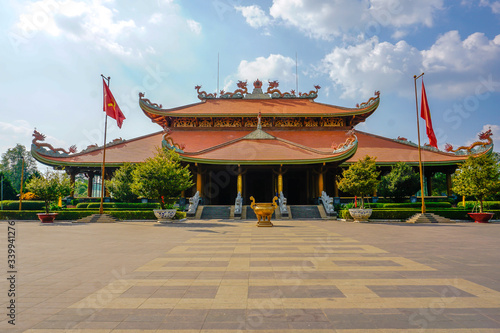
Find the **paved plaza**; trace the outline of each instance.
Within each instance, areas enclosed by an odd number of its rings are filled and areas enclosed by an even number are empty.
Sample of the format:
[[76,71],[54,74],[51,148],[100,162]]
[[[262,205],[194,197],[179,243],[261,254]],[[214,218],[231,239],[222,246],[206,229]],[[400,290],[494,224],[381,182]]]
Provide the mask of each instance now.
[[0,288],[2,314],[0,332],[56,333],[61,332],[99,333],[118,332],[258,332],[263,333],[286,332],[378,332],[500,332],[500,224],[458,223],[454,224],[352,223],[337,221],[276,221],[274,228],[257,228],[254,221],[230,221],[208,220],[162,225],[152,222],[124,222],[109,224],[95,224],[60,222],[53,225],[42,225],[36,222],[16,222],[15,326],[8,324],[10,276],[7,266],[7,244],[8,222],[0,222],[2,280]]

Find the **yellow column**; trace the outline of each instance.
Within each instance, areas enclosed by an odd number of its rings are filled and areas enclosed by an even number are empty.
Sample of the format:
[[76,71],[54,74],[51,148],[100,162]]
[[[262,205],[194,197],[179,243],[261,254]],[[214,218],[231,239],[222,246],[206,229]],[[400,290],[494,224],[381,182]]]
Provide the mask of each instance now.
[[321,196],[324,189],[324,180],[323,173],[320,172],[318,175],[318,192],[319,192],[318,196]]
[[[200,172],[198,172],[197,175],[196,186],[197,190],[200,194],[201,196],[202,192],[202,174]],[[198,171],[201,171],[199,169],[198,169]]]
[[337,181],[335,180],[333,181],[334,189],[334,195],[335,197],[339,197],[339,192],[337,184]]
[[241,171],[239,174],[238,172],[237,181],[237,193],[243,193],[242,190],[242,176]]
[[446,177],[447,191],[447,196],[451,196],[452,194],[452,182],[451,175],[450,173],[446,173]]
[[278,175],[278,193],[281,193],[283,190],[283,174],[280,172]]

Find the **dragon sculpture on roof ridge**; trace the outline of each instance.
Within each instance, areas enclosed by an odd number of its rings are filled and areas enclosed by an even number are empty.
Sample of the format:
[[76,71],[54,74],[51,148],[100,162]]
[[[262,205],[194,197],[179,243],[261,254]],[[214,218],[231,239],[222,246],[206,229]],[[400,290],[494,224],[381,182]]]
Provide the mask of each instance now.
[[479,140],[486,140],[486,142],[482,141],[477,141],[468,146],[461,146],[455,149],[454,150],[452,145],[448,143],[445,146],[445,151],[448,152],[456,153],[461,150],[465,150],[470,154],[475,147],[480,146],[485,149],[488,146],[493,144],[493,141],[491,137],[493,134],[490,127],[487,131],[481,132],[478,136]]
[[139,92],[139,94],[140,100],[141,100],[149,104],[150,105],[160,109],[162,108],[162,104],[152,103],[149,99],[145,98],[144,99],[145,93]]
[[358,108],[363,108],[369,105],[374,102],[374,101],[380,97],[380,91],[375,91],[374,94],[377,97],[372,97],[367,100],[369,101],[359,104],[360,103],[356,104],[357,109]]
[[[64,148],[55,148],[51,145],[47,143],[43,143],[39,141],[45,141],[46,136],[35,129],[32,135],[34,137],[32,141],[32,145],[35,146],[37,151],[42,152],[49,153],[49,155],[55,155],[53,156],[62,155],[68,155],[72,153],[76,153],[77,149],[76,145],[72,145],[67,152]],[[51,151],[47,151],[42,147],[46,147]]]
[[220,91],[220,97],[218,98],[243,98],[245,94],[249,93],[248,92],[247,87],[247,81],[243,81],[239,80],[238,79],[237,86],[239,89],[236,90],[232,93],[226,92],[223,90]]

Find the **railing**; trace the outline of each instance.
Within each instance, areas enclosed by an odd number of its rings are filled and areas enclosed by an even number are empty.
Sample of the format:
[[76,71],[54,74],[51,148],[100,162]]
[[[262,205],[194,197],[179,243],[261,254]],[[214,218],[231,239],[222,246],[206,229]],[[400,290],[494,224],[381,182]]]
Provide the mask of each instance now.
[[284,196],[283,192],[280,192],[279,197],[279,206],[280,212],[282,217],[288,217],[287,200]]
[[235,200],[235,204],[234,215],[236,217],[241,217],[242,211],[242,201],[243,203],[242,197],[240,192],[239,191]]
[[322,193],[321,198],[320,198],[324,208],[327,215],[328,216],[337,216],[337,214],[334,209],[333,202],[333,198],[328,196],[325,191],[322,191]]
[[196,213],[200,200],[200,196],[199,191],[197,191],[194,196],[189,199],[189,205],[187,213],[188,218],[189,217],[193,217],[197,214]]

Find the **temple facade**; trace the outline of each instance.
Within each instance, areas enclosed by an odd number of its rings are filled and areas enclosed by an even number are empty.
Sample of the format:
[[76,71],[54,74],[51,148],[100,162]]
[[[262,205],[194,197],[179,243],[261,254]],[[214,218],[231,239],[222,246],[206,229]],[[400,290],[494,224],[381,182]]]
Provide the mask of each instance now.
[[[418,163],[418,147],[404,138],[391,139],[355,130],[356,125],[366,120],[378,108],[380,101],[380,93],[353,108],[347,108],[315,102],[320,86],[306,93],[281,92],[277,81],[269,82],[267,90],[263,90],[263,83],[258,80],[253,83],[252,93],[248,91],[246,82],[239,81],[237,90],[230,92],[221,91],[219,95],[206,93],[200,86],[195,87],[200,102],[175,108],[167,109],[147,99],[142,92],[139,96],[139,106],[146,116],[161,127],[161,131],[129,140],[113,140],[106,148],[106,178],[110,179],[114,171],[126,162],[139,163],[154,155],[155,147],[161,146],[178,152],[183,162],[189,165],[196,185],[184,195],[190,197],[198,193],[205,205],[234,205],[236,198],[240,197],[244,204],[248,204],[250,195],[258,201],[270,202],[274,196],[286,197],[288,205],[302,205],[313,204],[324,193],[334,198],[345,195],[337,189],[335,180],[342,170],[366,155],[376,157],[377,166],[384,172],[397,162],[402,161],[416,167]],[[33,156],[42,163],[67,171],[73,180],[78,173],[85,173],[89,178],[89,197],[96,176],[100,177],[102,161],[103,147],[91,146],[77,154],[74,146],[68,151],[57,149],[43,142],[44,136],[35,131],[32,149]],[[465,147],[454,152],[443,152],[431,147],[422,147],[422,160],[425,166],[425,176],[430,179],[434,172],[446,173],[449,195],[451,184],[451,174],[470,152]],[[490,153],[494,147],[489,135],[473,152],[478,153]],[[427,180],[428,190],[431,194],[432,183]]]

